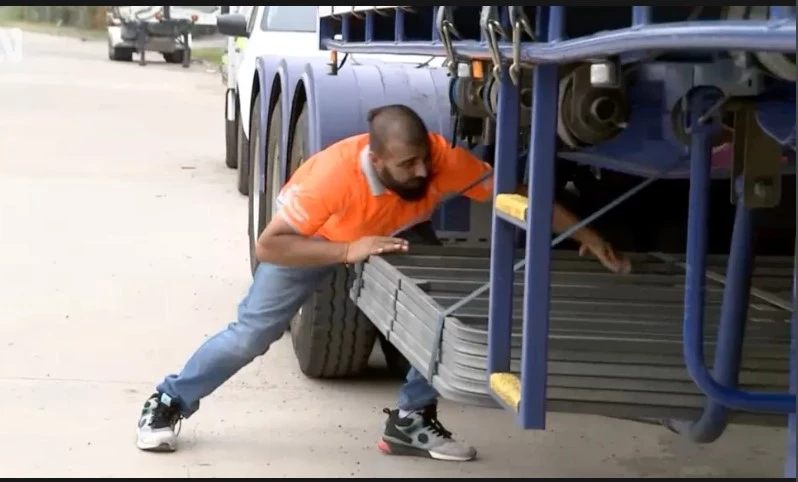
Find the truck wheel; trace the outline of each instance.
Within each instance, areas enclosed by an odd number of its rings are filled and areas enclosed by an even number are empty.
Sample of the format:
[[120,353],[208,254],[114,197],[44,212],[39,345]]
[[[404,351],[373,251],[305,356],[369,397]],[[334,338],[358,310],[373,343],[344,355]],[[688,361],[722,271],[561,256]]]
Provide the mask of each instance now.
[[249,143],[243,129],[243,119],[239,119],[237,130],[237,156],[238,160],[237,187],[240,194],[244,195],[248,195],[249,173]]
[[165,61],[165,62],[174,64],[183,62],[185,54],[185,50],[175,50],[177,51],[163,53],[162,55]]
[[111,42],[109,38],[108,43],[108,58],[113,61],[124,61],[128,62],[132,61],[133,57],[133,49],[124,47],[113,47]]
[[[269,119],[269,133],[267,141],[264,146],[260,134],[260,119],[259,110],[252,109],[251,122],[250,154],[249,163],[250,169],[248,189],[249,204],[248,227],[251,271],[253,275],[258,265],[255,253],[255,245],[259,236],[272,217],[273,201],[281,186],[280,177],[279,151],[282,127],[282,110],[280,100],[278,96]],[[264,148],[266,154],[265,171],[262,172],[258,161],[258,157]],[[265,178],[266,182],[263,192],[259,192],[256,180]],[[260,105],[260,92],[255,97],[255,106]]]
[[231,169],[235,169],[238,164],[238,143],[237,132],[239,121],[239,109],[238,98],[234,90],[230,89],[225,97],[225,112],[228,108],[228,97],[232,95],[233,101],[233,114],[234,118],[232,121],[225,118],[225,165]]
[[[355,278],[354,269],[340,264],[329,277],[320,282],[315,292],[303,306],[292,321],[290,330],[294,351],[299,363],[300,370],[307,376],[313,378],[337,378],[359,375],[367,366],[369,357],[376,341],[377,329],[349,298],[349,292]],[[306,140],[307,118],[307,107],[304,106],[297,120],[293,135],[290,163],[292,173],[308,156],[309,150]]]

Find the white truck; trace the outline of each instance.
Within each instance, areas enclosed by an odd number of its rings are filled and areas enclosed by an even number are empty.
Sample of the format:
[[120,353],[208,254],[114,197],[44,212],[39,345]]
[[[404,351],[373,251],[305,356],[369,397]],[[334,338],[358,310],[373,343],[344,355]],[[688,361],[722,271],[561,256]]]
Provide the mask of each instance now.
[[[258,80],[256,73],[256,61],[260,56],[271,55],[287,58],[329,58],[329,51],[319,49],[317,28],[318,24],[318,6],[243,6],[230,8],[232,13],[218,16],[217,23],[220,33],[228,35],[225,117],[226,165],[232,169],[238,168],[237,187],[241,194],[249,195],[250,167],[249,153],[251,113],[255,98],[254,94]],[[443,63],[443,58],[432,58],[428,56],[358,55],[357,61],[374,61],[439,66]]]
[[[228,91],[232,89],[234,92],[236,85],[236,74],[238,70],[243,51],[247,43],[247,39],[243,37],[235,37],[229,36],[226,40],[225,52],[223,56],[222,82]],[[222,11],[221,14],[240,14],[248,19],[254,6],[231,6],[228,11]]]

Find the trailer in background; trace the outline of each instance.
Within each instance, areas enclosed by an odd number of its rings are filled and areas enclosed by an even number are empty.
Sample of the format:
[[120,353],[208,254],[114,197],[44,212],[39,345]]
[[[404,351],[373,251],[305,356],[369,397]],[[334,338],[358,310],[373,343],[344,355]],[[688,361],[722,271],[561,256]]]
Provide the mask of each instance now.
[[191,57],[192,29],[201,16],[197,13],[188,13],[182,11],[183,15],[173,15],[173,6],[110,6],[108,10],[108,58],[114,61],[132,61],[134,53],[139,55],[139,65],[146,65],[146,51],[159,52],[167,63],[179,63],[185,68],[190,67]]

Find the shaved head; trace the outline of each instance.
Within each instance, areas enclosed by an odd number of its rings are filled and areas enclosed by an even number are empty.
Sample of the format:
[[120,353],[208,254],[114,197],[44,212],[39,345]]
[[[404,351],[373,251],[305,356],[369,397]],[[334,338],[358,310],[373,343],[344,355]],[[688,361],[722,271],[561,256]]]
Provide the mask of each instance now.
[[369,143],[372,161],[379,177],[384,186],[406,200],[410,201],[419,200],[425,196],[429,182],[429,140],[427,128],[419,115],[410,108],[404,105],[395,104],[379,107],[372,110],[368,113],[369,133]]
[[414,110],[404,105],[396,104],[379,107],[368,112],[370,148],[375,154],[383,154],[388,143],[392,141],[417,146],[428,143],[428,131],[421,117]]

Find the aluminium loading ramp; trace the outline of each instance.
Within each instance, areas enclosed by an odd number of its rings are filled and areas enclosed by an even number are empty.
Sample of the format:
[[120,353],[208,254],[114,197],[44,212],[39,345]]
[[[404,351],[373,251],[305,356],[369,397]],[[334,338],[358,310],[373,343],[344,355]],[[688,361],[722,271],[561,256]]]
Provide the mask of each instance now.
[[[608,273],[595,259],[578,257],[575,253],[553,250],[548,380],[548,411],[596,414],[615,417],[694,420],[700,418],[706,399],[686,372],[682,351],[682,333],[684,285],[684,268],[653,254],[632,254],[633,273],[625,276]],[[359,279],[350,292],[358,306],[398,350],[423,374],[429,373],[433,352],[439,352],[432,382],[444,398],[464,403],[491,406],[498,406],[489,392],[487,370],[488,318],[488,293],[484,293],[445,319],[439,349],[435,350],[440,314],[489,280],[489,249],[446,247],[412,247],[412,254],[372,258],[359,269]],[[789,376],[790,312],[778,301],[792,290],[792,257],[760,257],[756,259],[740,375],[740,388],[786,392]],[[706,322],[706,359],[710,369],[714,353],[714,340],[723,294],[722,279],[712,275],[707,285]],[[523,272],[516,274],[512,350],[512,372],[520,371]],[[783,426],[785,415],[731,412],[729,420],[736,423]],[[709,270],[722,276],[726,263],[726,256],[709,256]]]

